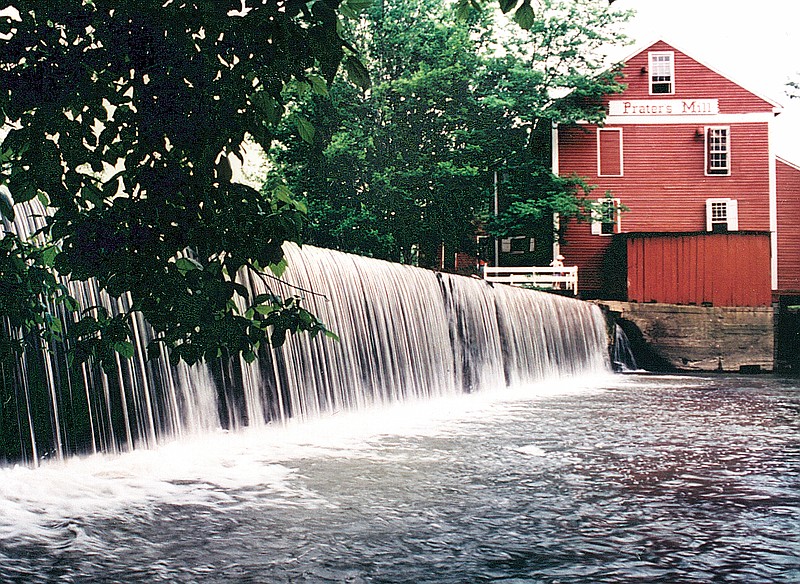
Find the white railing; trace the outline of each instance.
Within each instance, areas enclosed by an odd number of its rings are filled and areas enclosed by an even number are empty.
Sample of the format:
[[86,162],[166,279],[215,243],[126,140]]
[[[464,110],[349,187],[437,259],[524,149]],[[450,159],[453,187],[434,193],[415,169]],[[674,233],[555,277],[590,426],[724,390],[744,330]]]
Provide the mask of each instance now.
[[515,286],[521,286],[546,289],[571,291],[574,295],[578,295],[578,266],[548,267],[494,267],[484,266],[483,271],[484,279],[491,282],[503,283]]

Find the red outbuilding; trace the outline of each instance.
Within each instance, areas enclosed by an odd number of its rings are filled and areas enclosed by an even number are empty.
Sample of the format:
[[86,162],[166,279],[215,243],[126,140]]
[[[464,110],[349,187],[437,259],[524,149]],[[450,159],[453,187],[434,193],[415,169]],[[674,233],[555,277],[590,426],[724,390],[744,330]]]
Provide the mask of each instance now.
[[562,227],[553,255],[563,254],[565,265],[577,265],[582,295],[638,301],[723,306],[768,306],[780,294],[800,294],[800,168],[776,156],[770,138],[773,121],[781,109],[778,104],[745,88],[666,42],[659,41],[624,61],[625,91],[606,98],[607,116],[604,125],[582,124],[558,126],[553,133],[553,171],[563,176],[580,175],[594,188],[601,210],[588,222],[571,221]]

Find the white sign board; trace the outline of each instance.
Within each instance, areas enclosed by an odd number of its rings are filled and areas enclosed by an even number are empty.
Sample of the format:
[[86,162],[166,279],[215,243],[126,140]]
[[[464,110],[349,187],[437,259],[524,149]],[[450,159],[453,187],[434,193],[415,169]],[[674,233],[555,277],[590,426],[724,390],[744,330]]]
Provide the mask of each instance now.
[[656,99],[652,100],[609,100],[609,116],[659,116],[682,115],[713,115],[719,113],[718,99]]

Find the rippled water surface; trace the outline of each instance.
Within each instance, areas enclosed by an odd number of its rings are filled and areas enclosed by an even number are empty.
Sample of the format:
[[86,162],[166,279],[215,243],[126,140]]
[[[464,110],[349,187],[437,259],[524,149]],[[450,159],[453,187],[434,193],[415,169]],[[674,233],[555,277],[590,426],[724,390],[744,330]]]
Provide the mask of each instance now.
[[800,390],[795,382],[767,376],[727,377],[624,375],[484,393],[355,414],[342,413],[325,420],[236,434],[218,434],[115,457],[90,457],[31,468],[0,468],[0,582],[499,582],[800,582]]

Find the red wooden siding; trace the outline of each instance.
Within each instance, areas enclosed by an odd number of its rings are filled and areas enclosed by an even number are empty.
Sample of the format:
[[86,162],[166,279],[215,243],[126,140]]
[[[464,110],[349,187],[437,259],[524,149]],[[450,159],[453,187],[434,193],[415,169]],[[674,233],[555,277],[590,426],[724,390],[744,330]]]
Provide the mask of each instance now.
[[[771,112],[775,106],[718,73],[672,47],[663,41],[659,41],[628,60],[623,71],[624,82],[628,84],[627,89],[621,94],[609,96],[609,99],[719,99],[719,114],[728,114],[763,112]],[[648,53],[654,51],[674,51],[675,85],[674,94],[649,94]]]
[[617,177],[622,175],[622,128],[603,128],[597,130],[598,134],[598,167],[599,175],[604,176]]
[[719,234],[701,233],[697,234],[651,234],[629,235],[627,245],[628,283],[628,300],[639,302],[654,302],[678,304],[711,304],[715,306],[767,306],[771,305],[770,242],[769,233],[735,233]]
[[[559,172],[560,176],[580,175],[596,187],[592,196],[601,197],[609,190],[629,210],[622,215],[622,231],[663,232],[701,231],[705,229],[705,200],[709,198],[729,198],[738,200],[740,230],[769,231],[769,169],[770,165],[768,123],[730,124],[730,140],[731,172],[729,176],[705,176],[705,136],[696,125],[679,124],[663,125],[624,125],[623,153],[624,177],[598,176],[595,128],[591,126],[559,126]],[[589,225],[578,225],[588,230]]]
[[[570,221],[565,230],[561,244],[561,252],[565,257],[564,264],[570,266],[578,266],[579,288],[589,295],[593,295],[602,288],[603,260],[613,237],[608,236],[592,235],[589,222]],[[623,223],[626,218],[623,214]]]
[[785,292],[800,292],[800,167],[791,164],[778,158],[777,165],[778,249],[778,290]]

